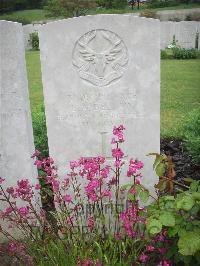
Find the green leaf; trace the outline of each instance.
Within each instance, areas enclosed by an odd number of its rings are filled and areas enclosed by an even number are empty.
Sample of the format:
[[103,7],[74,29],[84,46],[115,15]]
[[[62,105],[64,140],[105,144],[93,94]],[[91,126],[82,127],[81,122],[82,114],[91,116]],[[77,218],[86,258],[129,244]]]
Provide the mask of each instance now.
[[147,228],[148,232],[152,235],[159,233],[162,229],[162,224],[159,220],[155,219],[152,219],[152,218],[148,220],[147,223]]
[[156,157],[153,165],[153,169],[155,169],[155,168],[163,159],[161,155],[160,154],[156,154]]
[[126,184],[122,186],[121,187],[120,189],[124,190],[128,188],[128,187],[132,187],[134,185],[131,183],[127,183],[129,184]]
[[135,201],[136,200],[135,195],[134,195],[130,193],[127,195],[127,198],[132,201]]
[[165,163],[161,162],[156,166],[155,171],[157,175],[157,176],[162,177],[164,175],[166,167]]
[[183,180],[186,182],[191,183],[194,181],[192,178],[184,178]]
[[164,226],[168,226],[171,227],[175,226],[175,218],[173,214],[174,213],[166,212],[162,214],[161,214],[159,218],[159,219]]
[[190,195],[186,195],[181,198],[177,198],[176,201],[176,206],[178,210],[182,209],[183,210],[188,211],[194,206],[195,202],[192,196]]
[[193,255],[198,251],[200,250],[200,231],[194,231],[192,232],[186,232],[180,236],[178,243],[179,252],[183,255],[186,256]]
[[139,194],[139,196],[142,202],[145,203],[146,203],[149,198],[149,191],[147,190],[143,190],[145,191],[141,191]]

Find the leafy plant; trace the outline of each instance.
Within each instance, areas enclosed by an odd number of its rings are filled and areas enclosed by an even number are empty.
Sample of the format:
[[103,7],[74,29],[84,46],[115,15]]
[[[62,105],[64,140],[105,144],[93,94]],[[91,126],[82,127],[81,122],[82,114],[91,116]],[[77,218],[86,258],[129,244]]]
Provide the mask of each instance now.
[[34,141],[36,149],[42,151],[42,156],[44,157],[48,157],[49,153],[48,148],[48,142],[46,124],[46,120],[44,110],[44,108],[40,109],[37,109],[32,112],[33,131],[34,133]]
[[192,110],[186,118],[185,120],[184,127],[184,134],[185,146],[188,151],[196,163],[200,163],[200,108],[195,108],[197,109]]
[[30,40],[29,41],[33,50],[37,50],[35,51],[39,50],[39,37],[37,32],[34,32],[30,34]]
[[[171,195],[167,195],[159,196],[155,202],[148,207],[148,212],[147,229],[152,236],[164,230],[166,230],[168,238],[173,239],[173,244],[172,250],[168,250],[169,257],[176,261],[184,261],[187,265],[188,260],[194,263],[199,261],[198,260],[200,249],[200,181],[194,181],[187,178],[186,177],[185,182],[190,182],[190,186],[176,182],[173,178],[175,173],[173,169],[173,163],[164,155],[153,154],[157,156],[154,163],[154,168],[157,174],[161,178],[159,182],[155,187],[160,192],[167,191],[171,193]],[[177,246],[174,250],[174,245]],[[179,254],[176,253],[178,249]],[[177,189],[173,186],[176,185]],[[163,179],[162,176],[166,176]]]
[[174,47],[172,51],[173,51],[173,57],[176,59],[196,59],[197,57],[197,53],[196,49],[188,49],[176,47]]

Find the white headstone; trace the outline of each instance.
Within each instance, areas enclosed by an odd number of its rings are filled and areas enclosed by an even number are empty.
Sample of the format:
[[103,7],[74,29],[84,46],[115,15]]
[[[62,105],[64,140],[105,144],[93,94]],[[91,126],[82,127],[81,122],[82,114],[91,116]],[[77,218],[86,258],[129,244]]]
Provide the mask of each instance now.
[[106,157],[110,157],[110,152],[105,147],[110,146],[111,134],[114,125],[124,124],[126,131],[126,141],[124,145],[125,154],[129,157],[136,157],[144,161],[145,165],[144,175],[146,185],[153,190],[153,186],[157,180],[152,169],[152,159],[146,156],[149,152],[159,152],[160,144],[160,24],[158,20],[136,17],[129,15],[96,15],[76,18],[49,23],[41,27],[39,33],[40,38],[41,60],[48,135],[50,154],[54,159],[60,170],[61,175],[65,173],[70,160],[77,159],[81,156],[96,156],[105,153]]
[[177,23],[176,22],[175,31],[176,39],[178,40],[177,44],[182,48],[188,49],[195,48],[195,44],[197,29],[197,22],[193,21],[182,21]]
[[[23,39],[23,30],[21,24],[7,21],[0,21],[0,176],[5,178],[5,185],[6,187],[15,185],[19,179],[28,178],[31,184],[36,183],[36,170],[33,164],[33,160],[30,158],[34,151],[33,136],[29,101],[28,90],[28,86],[26,74],[24,46]],[[4,207],[0,200],[0,210]]]
[[161,49],[165,49],[166,48],[172,43],[174,35],[175,35],[175,23],[170,21],[166,21],[168,22],[161,22],[161,27],[160,31],[161,37],[160,35],[161,41]]

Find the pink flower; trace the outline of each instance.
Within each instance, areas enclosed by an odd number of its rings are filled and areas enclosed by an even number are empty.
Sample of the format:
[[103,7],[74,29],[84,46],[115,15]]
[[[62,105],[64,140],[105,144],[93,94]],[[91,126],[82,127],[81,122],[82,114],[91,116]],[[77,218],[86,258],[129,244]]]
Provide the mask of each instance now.
[[101,170],[101,174],[102,178],[107,178],[109,174],[110,170],[110,166],[106,165],[108,166],[104,166],[106,167]]
[[15,194],[14,193],[14,188],[12,187],[8,187],[6,190],[7,193],[11,195]]
[[158,248],[158,251],[163,255],[166,253],[166,249],[164,248]]
[[41,185],[39,183],[35,185],[35,189],[38,190],[42,189],[41,188]]
[[130,193],[134,195],[137,193],[136,189],[134,187],[130,189]]
[[113,129],[113,135],[118,139],[113,138],[111,142],[113,144],[118,143],[116,142],[120,142],[120,143],[125,141],[124,139],[123,130],[125,130],[124,126],[122,125],[121,125],[118,127],[115,126]]
[[127,176],[130,177],[134,175],[136,173],[137,169],[133,166],[129,166],[128,173],[127,171]]
[[93,218],[91,217],[89,217],[87,221],[88,226],[91,232],[93,230],[95,222]]
[[138,179],[136,179],[135,182],[135,184],[140,185],[141,183],[142,182]]
[[14,209],[11,207],[9,207],[5,209],[4,214],[4,215],[8,215],[12,213]]
[[89,199],[95,202],[96,200],[97,202],[97,198],[98,199],[96,194],[89,194]]
[[37,157],[42,153],[40,151],[36,150],[35,151],[31,157],[32,158]]
[[163,259],[163,261],[162,259],[158,265],[159,266],[171,266],[172,264],[173,263],[169,260]]
[[5,180],[5,179],[1,177],[0,178],[0,186]]
[[18,209],[19,214],[23,217],[26,217],[29,213],[29,207],[22,207]]
[[71,203],[72,199],[70,195],[65,195],[64,197],[64,201],[68,202],[66,203]]
[[77,161],[70,161],[70,167],[73,171],[74,169],[75,168],[79,166],[79,162]]
[[59,181],[56,179],[55,178],[52,182],[53,190],[54,192],[58,192],[59,190]]
[[156,250],[155,249],[155,247],[150,245],[146,247],[146,250],[151,252],[152,251]]
[[9,243],[8,247],[8,251],[11,253],[15,253],[13,252],[17,251],[17,243],[12,242],[10,243]]
[[141,254],[139,258],[140,262],[144,263],[147,262],[149,257],[147,256],[149,255],[142,254],[142,256]]
[[24,200],[28,200],[33,197],[33,192],[28,179],[24,179],[26,180],[19,180],[17,181],[17,185],[16,192],[19,197]]
[[102,196],[111,198],[112,194],[110,190],[106,190],[102,191]]
[[123,151],[119,148],[114,148],[116,149],[112,149],[112,156],[116,158],[122,158],[124,155]]
[[34,164],[35,165],[36,165],[39,170],[42,166],[42,161],[38,160],[36,160]]

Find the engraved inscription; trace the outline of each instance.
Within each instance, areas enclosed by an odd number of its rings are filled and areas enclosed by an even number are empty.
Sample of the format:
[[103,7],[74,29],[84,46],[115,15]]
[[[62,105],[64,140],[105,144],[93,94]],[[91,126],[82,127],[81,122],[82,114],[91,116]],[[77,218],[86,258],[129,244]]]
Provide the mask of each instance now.
[[73,52],[73,64],[77,69],[80,77],[90,83],[97,86],[104,86],[108,85],[112,82],[121,78],[128,62],[128,54],[127,49],[122,39],[116,34],[108,30],[98,29],[89,32],[80,37],[76,43]]

